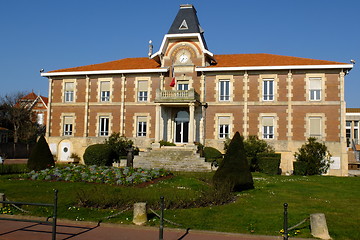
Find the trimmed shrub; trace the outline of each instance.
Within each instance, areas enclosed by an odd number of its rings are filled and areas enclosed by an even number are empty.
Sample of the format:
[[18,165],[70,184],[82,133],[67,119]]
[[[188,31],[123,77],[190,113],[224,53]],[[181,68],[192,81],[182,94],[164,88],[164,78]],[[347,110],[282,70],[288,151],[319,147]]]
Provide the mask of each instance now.
[[259,157],[257,157],[259,153],[273,153],[275,152],[273,147],[271,146],[264,140],[259,139],[258,136],[253,135],[248,137],[249,138],[244,141],[244,147],[246,154],[247,157],[251,158],[251,160],[250,167],[251,171],[259,171],[258,158]]
[[47,142],[44,136],[42,135],[34,147],[31,153],[27,163],[27,168],[28,166],[29,170],[33,170],[37,171],[41,170],[55,166],[55,164],[54,159]]
[[281,169],[278,167],[280,167],[281,155],[280,153],[259,153],[258,155],[257,153],[257,158],[259,169],[260,172],[273,175],[280,174],[281,174]]
[[161,147],[162,146],[176,146],[176,144],[174,144],[174,143],[163,140],[160,140],[159,142]]
[[11,164],[5,165],[1,164],[0,167],[0,175],[11,174],[18,174],[25,173],[29,172],[29,169],[28,169],[26,164]]
[[327,172],[330,166],[330,159],[331,155],[327,148],[327,146],[323,143],[317,142],[317,139],[311,136],[303,146],[297,150],[300,150],[294,154],[294,156],[298,162],[305,162],[305,175],[319,175]]
[[306,162],[295,161],[297,162],[293,162],[293,169],[294,167],[293,174],[296,175],[302,175],[302,176],[306,175]]
[[204,150],[204,155],[206,162],[211,162],[221,160],[223,157],[222,153],[218,150],[212,147],[205,147]]
[[85,151],[83,158],[86,165],[109,166],[112,166],[113,161],[117,156],[109,145],[105,144],[96,144],[94,145],[90,145]]
[[213,182],[216,189],[220,189],[226,187],[230,188],[231,191],[241,191],[254,188],[253,178],[252,177],[247,160],[244,148],[243,139],[238,132],[236,132],[228,147],[227,151],[222,162],[213,177]]

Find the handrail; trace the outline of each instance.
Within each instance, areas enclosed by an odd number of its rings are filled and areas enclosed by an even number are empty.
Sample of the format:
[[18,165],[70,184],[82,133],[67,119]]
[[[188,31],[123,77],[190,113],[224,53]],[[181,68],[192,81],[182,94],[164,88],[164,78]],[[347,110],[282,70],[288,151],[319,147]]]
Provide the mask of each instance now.
[[[23,205],[43,206],[49,207],[53,207],[53,216],[46,219],[46,221],[34,220],[20,219],[12,218],[0,217],[0,220],[16,221],[29,222],[52,225],[52,240],[56,240],[56,234],[57,216],[58,194],[58,190],[54,189],[54,204],[40,203],[21,202],[7,201],[0,200],[0,203],[4,204]],[[48,221],[49,218],[52,218],[52,222]]]

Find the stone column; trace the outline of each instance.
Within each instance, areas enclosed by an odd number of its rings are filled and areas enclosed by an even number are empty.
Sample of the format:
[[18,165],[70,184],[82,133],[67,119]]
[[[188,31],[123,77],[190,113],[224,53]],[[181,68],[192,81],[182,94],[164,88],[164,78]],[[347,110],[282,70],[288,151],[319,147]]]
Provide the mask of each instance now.
[[[0,201],[6,201],[5,194],[4,193],[0,193]],[[0,203],[0,208],[6,207],[5,206],[5,204],[4,203]]]
[[142,202],[140,203],[136,203],[134,204],[134,208],[133,223],[136,225],[144,225],[147,221],[147,210],[146,203]]
[[248,137],[248,101],[248,88],[249,76],[247,72],[248,71],[245,71],[243,80],[244,84],[243,88],[244,94],[244,99],[243,116],[243,135],[245,138]]
[[155,128],[155,143],[157,143],[161,140],[160,137],[160,125],[161,111],[161,107],[158,103],[158,105],[156,105],[156,111]]
[[195,108],[194,103],[190,103],[189,110],[189,137],[188,141],[190,145],[194,144],[194,124],[195,120],[194,122],[195,114],[194,116]]
[[120,131],[121,135],[123,135],[125,134],[124,129],[124,121],[125,103],[125,89],[126,77],[123,75],[122,74],[121,81],[121,99],[120,116]]
[[48,91],[49,95],[48,102],[47,111],[46,128],[46,136],[47,138],[51,135],[50,134],[51,125],[50,127],[51,120],[50,122],[51,117],[52,97],[52,89],[53,81],[50,77],[49,80],[49,86]]
[[314,237],[322,239],[331,239],[331,238],[328,232],[328,229],[326,221],[325,214],[321,213],[315,213],[317,214],[312,214],[310,215],[310,219],[311,233]]
[[88,136],[88,123],[89,107],[90,89],[90,79],[87,75],[86,77],[86,81],[85,98],[85,105],[84,114],[84,131],[83,136],[86,137]]

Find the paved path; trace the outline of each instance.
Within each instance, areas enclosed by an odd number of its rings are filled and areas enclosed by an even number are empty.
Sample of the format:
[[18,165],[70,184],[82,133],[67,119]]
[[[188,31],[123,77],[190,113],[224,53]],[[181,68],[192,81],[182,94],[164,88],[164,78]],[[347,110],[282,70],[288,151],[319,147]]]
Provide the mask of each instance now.
[[[152,240],[159,240],[159,229],[152,227],[144,227],[128,225],[113,224],[101,223],[98,227],[96,223],[86,222],[75,222],[64,220],[59,220],[57,230],[56,240],[64,240],[68,239],[73,240]],[[51,232],[52,228],[48,225],[42,225],[34,223],[20,222],[0,220],[0,240],[51,240],[52,237]],[[187,233],[185,229],[174,229],[164,228],[164,240],[249,240],[263,240],[282,239],[282,236],[265,236],[215,232],[191,230]]]

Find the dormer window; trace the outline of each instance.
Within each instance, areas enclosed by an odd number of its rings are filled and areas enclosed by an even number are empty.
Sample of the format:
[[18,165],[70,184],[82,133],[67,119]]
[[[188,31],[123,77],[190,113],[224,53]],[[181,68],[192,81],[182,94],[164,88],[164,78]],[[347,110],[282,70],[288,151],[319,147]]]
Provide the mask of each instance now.
[[179,30],[187,30],[188,28],[188,26],[186,20],[184,19],[179,28]]

